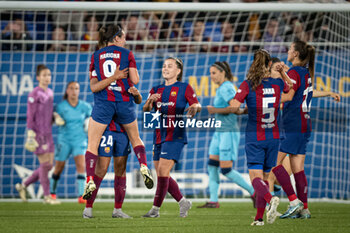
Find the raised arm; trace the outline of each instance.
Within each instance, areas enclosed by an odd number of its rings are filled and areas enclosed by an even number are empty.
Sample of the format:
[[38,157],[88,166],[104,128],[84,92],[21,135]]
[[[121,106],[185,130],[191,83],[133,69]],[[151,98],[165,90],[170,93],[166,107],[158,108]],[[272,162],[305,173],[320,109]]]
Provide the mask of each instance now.
[[315,90],[314,88],[313,93],[313,98],[324,97],[332,97],[336,102],[340,102],[341,97],[340,96],[338,93],[336,93],[329,91],[325,91]]

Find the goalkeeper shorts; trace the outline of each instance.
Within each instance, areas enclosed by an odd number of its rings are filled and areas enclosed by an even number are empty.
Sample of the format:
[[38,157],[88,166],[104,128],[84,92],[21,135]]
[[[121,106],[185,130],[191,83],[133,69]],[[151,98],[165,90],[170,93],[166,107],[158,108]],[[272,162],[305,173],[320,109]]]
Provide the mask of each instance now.
[[112,157],[128,156],[131,152],[131,148],[129,143],[129,139],[126,133],[122,132],[108,131],[106,130],[102,136],[98,150],[98,155],[104,157],[109,157],[114,156]]
[[238,149],[240,139],[240,135],[239,132],[215,132],[210,143],[209,150],[209,154],[212,155],[219,155],[219,160],[222,161],[234,161],[237,159]]
[[52,134],[43,135],[37,134],[35,138],[38,143],[39,146],[37,148],[34,152],[34,154],[39,155],[49,153],[54,153],[55,150],[54,145]]
[[84,137],[84,140],[70,140],[72,141],[62,140],[58,139],[58,141],[55,150],[55,160],[58,161],[65,161],[69,159],[70,155],[74,157],[80,155],[85,155],[85,154],[87,147],[87,141]]

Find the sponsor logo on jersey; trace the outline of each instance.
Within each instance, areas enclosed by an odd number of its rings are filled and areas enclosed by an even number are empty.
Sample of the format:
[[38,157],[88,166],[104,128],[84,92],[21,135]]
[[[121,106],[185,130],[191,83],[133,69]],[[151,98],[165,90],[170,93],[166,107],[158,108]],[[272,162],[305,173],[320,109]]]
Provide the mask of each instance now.
[[[173,102],[157,102],[157,108],[161,108],[163,106],[173,106],[176,104]],[[176,91],[175,94],[176,96]]]

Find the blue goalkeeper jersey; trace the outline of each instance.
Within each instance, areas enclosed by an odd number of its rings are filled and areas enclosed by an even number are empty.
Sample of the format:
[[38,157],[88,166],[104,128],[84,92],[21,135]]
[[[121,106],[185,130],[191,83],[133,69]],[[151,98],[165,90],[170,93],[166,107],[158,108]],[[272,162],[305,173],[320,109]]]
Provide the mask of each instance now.
[[[226,82],[222,83],[216,91],[216,95],[214,99],[214,107],[219,108],[225,108],[229,106],[229,101],[235,97],[236,91],[235,91],[233,83],[229,81],[224,81]],[[221,121],[221,127],[215,130],[218,131],[232,131],[239,132],[239,130],[237,122],[237,115],[233,114],[220,114],[216,113],[215,116],[216,121]]]
[[79,100],[78,104],[74,108],[66,99],[57,105],[55,111],[64,119],[65,123],[64,125],[59,127],[58,132],[58,140],[70,141],[83,140],[87,142],[87,135],[84,129],[84,123],[85,119],[90,117],[92,109],[91,105],[85,101]]

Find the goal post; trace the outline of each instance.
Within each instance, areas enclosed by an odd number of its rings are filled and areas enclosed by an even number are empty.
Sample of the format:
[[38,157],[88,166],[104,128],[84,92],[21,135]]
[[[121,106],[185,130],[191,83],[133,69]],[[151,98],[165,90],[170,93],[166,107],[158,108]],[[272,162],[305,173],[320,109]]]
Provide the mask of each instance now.
[[[184,62],[184,81],[190,83],[194,89],[202,106],[212,105],[217,87],[209,78],[209,68],[216,61],[227,61],[230,65],[234,78],[234,84],[237,88],[245,77],[256,49],[264,48],[287,63],[287,50],[292,41],[299,39],[305,40],[316,47],[315,89],[339,92],[342,98],[340,103],[336,103],[330,98],[315,98],[312,102],[313,131],[307,150],[305,165],[309,186],[309,194],[311,198],[349,199],[350,191],[349,127],[350,65],[350,4],[296,3],[158,3],[90,2],[0,1],[0,22],[1,32],[6,32],[6,25],[18,19],[26,24],[26,35],[19,37],[3,35],[0,41],[1,50],[0,75],[0,198],[18,198],[14,185],[27,177],[38,165],[37,159],[24,148],[26,125],[26,109],[28,93],[36,86],[35,66],[44,62],[52,71],[52,85],[55,105],[61,101],[67,83],[74,80],[80,83],[80,98],[93,104],[93,96],[89,88],[88,69],[91,55],[95,48],[96,40],[87,40],[93,35],[87,31],[87,19],[94,17],[99,26],[117,23],[122,25],[127,35],[127,45],[134,53],[140,75],[140,82],[137,86],[141,93],[144,101],[152,87],[162,83],[161,70],[164,59],[170,56],[180,57]],[[197,198],[208,198],[208,178],[207,174],[208,150],[213,130],[197,129],[188,129],[188,143],[183,150],[182,157],[172,173],[186,196]],[[129,156],[127,170],[127,198],[148,198],[154,195],[155,190],[146,190],[137,171],[139,166],[134,153]],[[77,196],[75,161],[71,158],[67,162],[58,185],[57,196],[61,198],[72,198]],[[142,105],[137,107],[137,112],[140,135],[145,144],[148,162],[152,168],[152,149],[153,131],[145,128]],[[232,167],[238,171],[248,180],[244,146],[245,117],[238,117],[241,135],[238,158]],[[248,196],[246,192],[221,176],[220,197],[226,200]],[[113,171],[111,167],[101,186],[100,194],[109,197],[114,196],[113,183]],[[66,39],[54,39],[53,30],[58,26],[63,26]],[[41,193],[37,186],[28,190],[33,198],[40,197]],[[54,125],[54,138],[56,141],[57,129]]]

